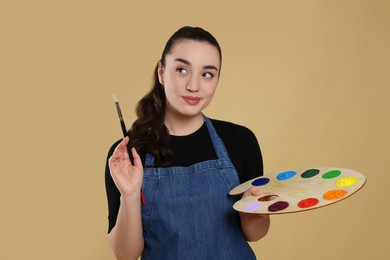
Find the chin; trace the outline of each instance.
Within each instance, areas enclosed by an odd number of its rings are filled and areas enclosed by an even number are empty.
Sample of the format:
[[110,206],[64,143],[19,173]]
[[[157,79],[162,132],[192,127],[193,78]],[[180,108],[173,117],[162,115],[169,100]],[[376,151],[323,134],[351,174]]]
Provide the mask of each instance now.
[[200,115],[201,115],[202,111],[203,110],[197,109],[183,109],[179,110],[176,110],[176,113],[183,117],[196,117]]
[[173,108],[175,107],[171,107],[171,109],[169,109],[172,113],[182,117],[195,117],[201,115],[202,111],[206,108],[205,107],[199,104],[198,106],[184,106]]
[[181,113],[183,116],[188,117],[195,117],[201,115],[201,112],[203,111],[198,111],[196,112],[185,112]]

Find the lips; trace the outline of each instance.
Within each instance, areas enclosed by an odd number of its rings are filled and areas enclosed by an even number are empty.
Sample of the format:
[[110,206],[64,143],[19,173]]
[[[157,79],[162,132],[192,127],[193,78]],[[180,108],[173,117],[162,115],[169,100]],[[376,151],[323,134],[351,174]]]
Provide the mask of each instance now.
[[201,99],[197,97],[187,96],[183,96],[184,101],[190,105],[195,105],[199,103]]

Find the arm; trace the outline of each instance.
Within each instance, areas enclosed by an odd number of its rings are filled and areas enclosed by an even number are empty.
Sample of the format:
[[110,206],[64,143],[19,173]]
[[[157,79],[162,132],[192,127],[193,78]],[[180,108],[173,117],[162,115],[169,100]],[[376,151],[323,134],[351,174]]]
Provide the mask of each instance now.
[[[259,144],[255,135],[249,129],[248,134],[248,138],[244,139],[244,146],[243,150],[245,154],[243,166],[244,165],[242,182],[258,177],[263,174],[263,165],[262,156]],[[270,220],[269,215],[252,214],[240,212],[241,226],[244,235],[248,241],[256,241],[262,238],[267,234],[270,227]],[[243,194],[243,198],[250,195],[257,196],[261,195],[261,193],[257,188],[253,187],[247,191]]]
[[[270,220],[269,215],[253,214],[240,212],[241,226],[242,230],[247,241],[256,241],[264,237],[268,232],[270,225]],[[261,195],[261,192],[254,187],[253,187],[247,191],[243,194],[243,197],[250,196],[248,195],[257,196]]]
[[143,169],[141,160],[138,154],[133,147],[131,151],[134,159],[134,165],[131,164],[127,150],[128,137],[125,137],[117,147],[109,160],[110,173],[117,187],[121,194],[119,210],[115,227],[111,231],[108,236],[108,242],[117,259],[137,259],[143,251],[144,243],[142,225],[140,195],[143,175]]

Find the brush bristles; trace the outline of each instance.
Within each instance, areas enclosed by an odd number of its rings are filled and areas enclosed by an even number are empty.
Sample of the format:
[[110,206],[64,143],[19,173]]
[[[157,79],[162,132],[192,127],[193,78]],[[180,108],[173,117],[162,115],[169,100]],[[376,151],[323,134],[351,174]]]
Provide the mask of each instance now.
[[113,95],[114,102],[118,103],[119,102],[117,97],[115,96],[117,95]]

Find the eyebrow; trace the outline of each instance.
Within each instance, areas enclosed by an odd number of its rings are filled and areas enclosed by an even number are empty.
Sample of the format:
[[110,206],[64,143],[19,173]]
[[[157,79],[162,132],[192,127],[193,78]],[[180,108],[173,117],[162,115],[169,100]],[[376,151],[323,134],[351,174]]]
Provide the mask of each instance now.
[[[173,60],[179,62],[180,62],[185,64],[189,66],[192,66],[192,63],[189,61],[185,59],[181,58],[177,58]],[[205,69],[211,69],[217,71],[218,71],[218,68],[212,65],[207,65],[202,67]]]

